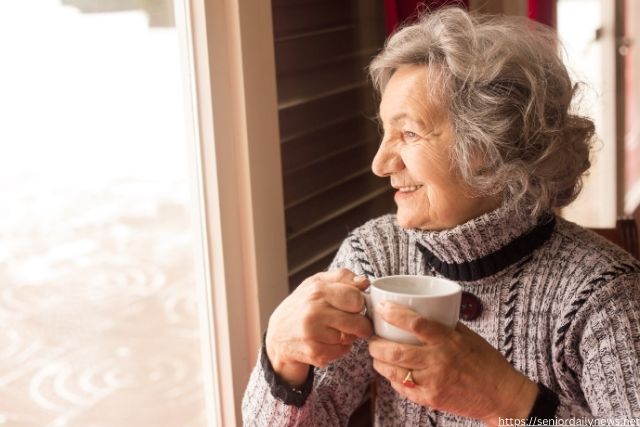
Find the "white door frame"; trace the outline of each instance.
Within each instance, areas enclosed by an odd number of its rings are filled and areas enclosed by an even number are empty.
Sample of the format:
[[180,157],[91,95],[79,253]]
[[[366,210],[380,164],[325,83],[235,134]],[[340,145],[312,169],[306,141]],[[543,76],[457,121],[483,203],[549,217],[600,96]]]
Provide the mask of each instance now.
[[176,24],[184,23],[183,43],[186,48],[192,98],[196,170],[194,174],[201,210],[198,217],[201,227],[201,271],[207,280],[201,291],[202,337],[205,348],[204,380],[208,399],[208,411],[215,411],[218,426],[241,425],[240,403],[251,370],[254,365],[262,333],[266,328],[270,313],[288,293],[284,216],[273,37],[270,2],[247,0],[177,0]]

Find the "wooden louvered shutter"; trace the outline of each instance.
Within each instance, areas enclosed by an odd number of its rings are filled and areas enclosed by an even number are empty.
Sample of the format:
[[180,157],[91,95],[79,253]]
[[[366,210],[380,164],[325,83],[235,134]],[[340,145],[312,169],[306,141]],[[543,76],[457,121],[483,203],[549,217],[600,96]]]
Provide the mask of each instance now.
[[373,175],[369,167],[378,145],[378,130],[374,118],[377,110],[376,99],[368,81],[365,68],[384,42],[383,2],[366,0],[272,0],[283,176],[289,283],[291,291],[305,278],[326,268],[346,234],[369,219],[394,210],[391,189],[388,182]]

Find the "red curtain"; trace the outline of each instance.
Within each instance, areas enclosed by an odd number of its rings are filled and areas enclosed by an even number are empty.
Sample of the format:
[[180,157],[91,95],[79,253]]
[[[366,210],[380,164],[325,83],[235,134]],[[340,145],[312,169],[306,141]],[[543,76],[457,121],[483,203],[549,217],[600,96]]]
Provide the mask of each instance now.
[[426,6],[430,10],[447,5],[455,5],[467,8],[468,9],[469,0],[384,0],[385,4],[386,28],[388,36],[390,34],[396,29],[398,25],[414,15],[418,7],[422,5]]
[[551,27],[555,27],[554,17],[555,3],[558,0],[528,0],[528,17],[533,20],[534,20]]

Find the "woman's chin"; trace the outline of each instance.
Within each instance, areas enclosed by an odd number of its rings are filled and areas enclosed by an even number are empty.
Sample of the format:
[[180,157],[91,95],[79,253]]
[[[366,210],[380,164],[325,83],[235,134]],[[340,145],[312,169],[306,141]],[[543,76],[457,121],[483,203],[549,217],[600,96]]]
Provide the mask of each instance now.
[[416,215],[412,215],[405,213],[402,209],[398,209],[396,216],[396,221],[399,226],[404,229],[417,229],[425,231],[439,231],[448,228],[446,225],[438,223],[437,221],[433,221],[428,218],[423,217],[416,217]]
[[404,229],[424,229],[420,221],[418,221],[413,216],[405,215],[399,210],[396,215],[396,219],[399,226]]

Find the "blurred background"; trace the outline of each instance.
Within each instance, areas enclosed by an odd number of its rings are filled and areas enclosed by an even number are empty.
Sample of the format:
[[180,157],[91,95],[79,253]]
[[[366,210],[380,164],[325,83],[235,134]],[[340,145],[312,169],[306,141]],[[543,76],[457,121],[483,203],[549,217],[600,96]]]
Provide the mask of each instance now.
[[0,325],[0,425],[49,427],[205,426],[193,253],[195,233],[192,229],[183,76],[171,1],[96,1],[12,0],[0,2],[0,118]]

